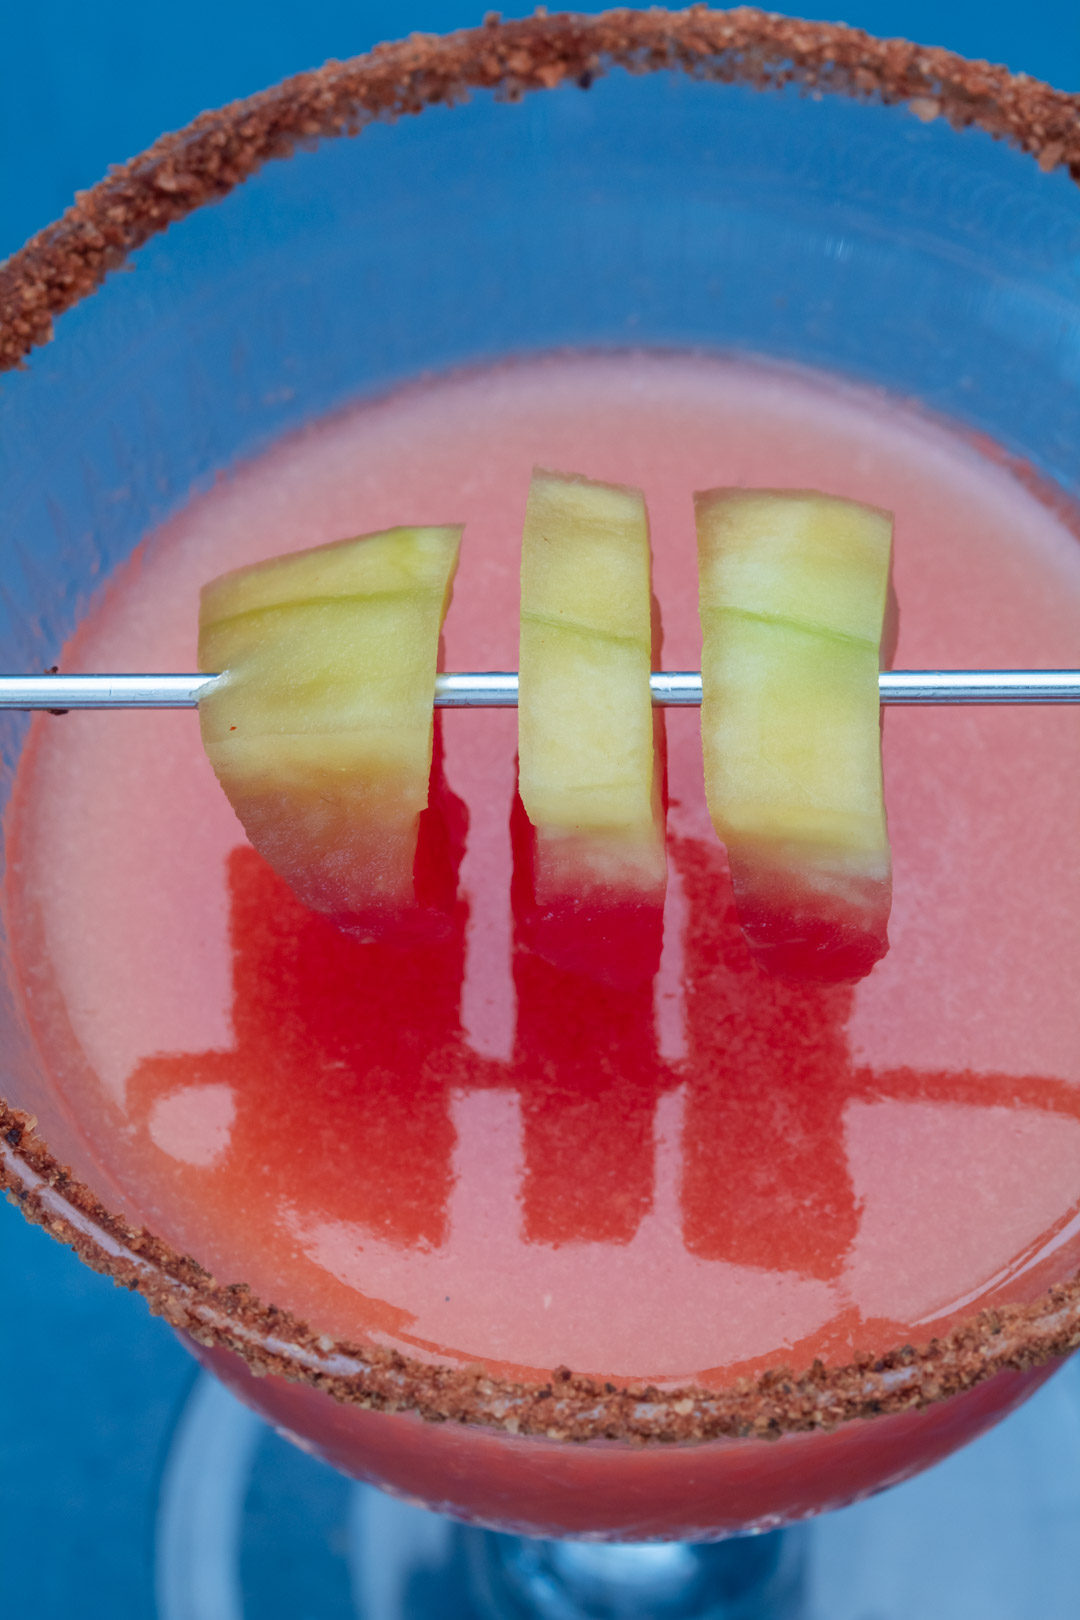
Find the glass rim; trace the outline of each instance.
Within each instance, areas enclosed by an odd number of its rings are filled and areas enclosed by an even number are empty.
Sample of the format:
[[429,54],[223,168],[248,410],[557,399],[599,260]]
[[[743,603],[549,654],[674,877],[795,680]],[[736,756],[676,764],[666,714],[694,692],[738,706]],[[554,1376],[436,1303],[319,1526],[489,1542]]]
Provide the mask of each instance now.
[[491,12],[481,27],[377,45],[368,53],[295,75],[255,95],[204,113],[109,173],[0,266],[0,372],[22,366],[33,347],[51,340],[54,319],[88,295],[139,246],[208,202],[220,200],[269,161],[328,137],[358,133],[369,124],[464,101],[472,91],[490,91],[508,100],[573,82],[583,89],[616,67],[638,74],[671,68],[706,81],[778,89],[793,83],[806,91],[907,106],[924,123],[943,116],[955,129],[973,127],[1018,146],[1046,173],[1063,166],[1080,185],[1080,94],[1057,90],[1040,80],[946,50],[872,35],[844,24],[807,21],[743,7],[722,12],[698,3],[683,11],[617,9],[595,15],[564,13],[504,21]]
[[[638,74],[675,69],[702,80],[763,90],[788,87],[907,107],[923,122],[943,116],[955,129],[975,127],[1022,148],[1045,173],[1063,165],[1080,185],[1080,96],[944,50],[877,38],[845,25],[808,22],[744,8],[724,13],[698,4],[683,12],[617,10],[593,16],[541,14],[441,36],[414,35],[343,63],[334,62],[200,117],[110,173],[0,268],[0,371],[24,366],[32,347],[52,339],[54,318],[87,296],[140,245],[208,202],[220,200],[269,161],[330,136],[359,133],[367,124],[462,101],[479,89],[516,102],[526,93],[575,83],[583,89],[614,67]],[[397,1350],[337,1341],[256,1297],[246,1284],[219,1285],[199,1263],[111,1211],[52,1155],[33,1118],[0,1100],[0,1186],[28,1218],[68,1245],[92,1268],[144,1296],[152,1310],[202,1345],[236,1352],[255,1375],[277,1374],[321,1389],[346,1405],[477,1424],[555,1440],[700,1441],[793,1434],[930,1405],[966,1393],[1002,1371],[1027,1372],[1080,1346],[1080,1275],[1050,1288],[1033,1302],[982,1310],[920,1346],[906,1344],[835,1367],[817,1361],[801,1374],[780,1366],[721,1387],[600,1381],[561,1367],[533,1382],[517,1382],[477,1367],[409,1357]]]

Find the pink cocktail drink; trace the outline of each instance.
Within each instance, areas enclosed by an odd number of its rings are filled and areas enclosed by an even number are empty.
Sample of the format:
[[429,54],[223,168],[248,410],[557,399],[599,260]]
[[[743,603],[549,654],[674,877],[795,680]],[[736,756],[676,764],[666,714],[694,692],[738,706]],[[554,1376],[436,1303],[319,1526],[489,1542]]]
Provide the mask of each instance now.
[[[409,950],[354,941],[302,907],[245,842],[203,756],[193,715],[92,714],[35,724],[11,814],[8,914],[29,1020],[54,1086],[45,1108],[71,1130],[130,1219],[309,1326],[324,1354],[371,1361],[379,1376],[331,1390],[251,1374],[241,1357],[214,1347],[211,1364],[250,1401],[339,1466],[468,1517],[549,1533],[701,1537],[811,1513],[903,1477],[980,1431],[1047,1374],[1014,1346],[1025,1308],[1078,1268],[1080,1013],[1070,987],[1080,951],[1080,874],[1068,837],[1080,783],[1080,719],[1071,709],[891,711],[885,720],[887,795],[896,879],[890,954],[857,987],[805,984],[765,974],[741,943],[725,861],[705,812],[697,715],[668,714],[669,878],[660,973],[647,987],[622,991],[549,966],[514,938],[514,715],[494,712],[443,715],[445,778],[469,817],[451,937]],[[692,489],[726,484],[820,488],[895,511],[900,667],[1074,663],[1080,550],[1066,522],[996,458],[898,403],[806,373],[702,357],[642,353],[553,357],[430,382],[323,422],[243,467],[163,527],[105,590],[64,655],[69,669],[192,668],[199,586],[227,567],[400,522],[467,524],[446,642],[446,668],[516,667],[519,530],[534,462],[645,488],[667,668],[699,667]],[[972,1359],[1001,1311],[1003,1355]]]

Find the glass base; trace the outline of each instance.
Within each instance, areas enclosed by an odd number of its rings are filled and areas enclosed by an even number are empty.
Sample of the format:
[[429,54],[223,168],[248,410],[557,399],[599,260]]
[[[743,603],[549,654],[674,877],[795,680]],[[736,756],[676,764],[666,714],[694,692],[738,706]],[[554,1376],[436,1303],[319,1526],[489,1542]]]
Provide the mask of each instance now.
[[1075,1526],[1080,1494],[1080,1359],[1000,1428],[908,1485],[808,1525],[708,1546],[534,1541],[473,1529],[345,1479],[275,1434],[211,1378],[201,1376],[176,1428],[161,1485],[156,1553],[158,1620],[638,1620],[909,1620],[912,1614],[947,1614],[953,1620],[1053,1620],[1075,1614]]

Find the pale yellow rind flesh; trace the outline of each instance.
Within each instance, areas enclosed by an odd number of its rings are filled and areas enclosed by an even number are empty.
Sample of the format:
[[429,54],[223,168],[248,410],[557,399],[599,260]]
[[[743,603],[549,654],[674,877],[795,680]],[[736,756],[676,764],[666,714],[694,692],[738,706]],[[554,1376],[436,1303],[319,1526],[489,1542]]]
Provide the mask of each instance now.
[[740,911],[749,938],[789,967],[801,959],[806,970],[857,977],[885,949],[891,866],[883,791],[878,677],[890,584],[892,518],[886,511],[811,491],[753,491],[720,489],[695,496],[698,535],[703,688],[702,733],[706,794],[713,826],[728,848]]
[[702,608],[724,607],[794,623],[879,644],[887,594],[893,517],[885,510],[812,491],[719,489],[694,496],[699,540],[699,581]]
[[813,849],[842,851],[854,857],[876,857],[887,845],[882,788],[877,687],[878,646],[807,632],[789,622],[744,617],[739,611],[703,608],[704,654],[703,748],[707,794],[711,814],[724,840],[767,839],[796,842]]
[[199,706],[207,755],[253,843],[311,906],[338,914],[409,902],[419,816],[427,805],[432,755],[434,687],[440,634],[456,567],[462,529],[453,527],[395,529],[279,558],[222,576],[202,591],[199,647],[200,667],[226,673]]
[[538,880],[553,893],[593,884],[638,890],[664,884],[666,865],[659,757],[649,686],[654,647],[648,514],[640,491],[537,470],[530,486],[523,540],[519,690],[519,792],[539,844]]

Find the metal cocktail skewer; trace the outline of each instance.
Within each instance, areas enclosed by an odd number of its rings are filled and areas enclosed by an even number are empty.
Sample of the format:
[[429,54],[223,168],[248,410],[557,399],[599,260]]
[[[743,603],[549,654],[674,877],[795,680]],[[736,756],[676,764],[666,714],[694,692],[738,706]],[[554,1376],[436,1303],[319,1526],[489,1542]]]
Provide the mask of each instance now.
[[[218,676],[203,674],[54,674],[0,676],[0,709],[49,710],[135,708],[193,708]],[[1023,669],[1015,670],[926,670],[882,672],[878,680],[882,705],[965,704],[1039,704],[1080,703],[1080,669]],[[518,699],[517,672],[442,673],[436,677],[435,706],[445,708],[515,707]],[[653,703],[662,706],[700,706],[702,694],[701,675],[695,672],[658,672],[649,677]]]

